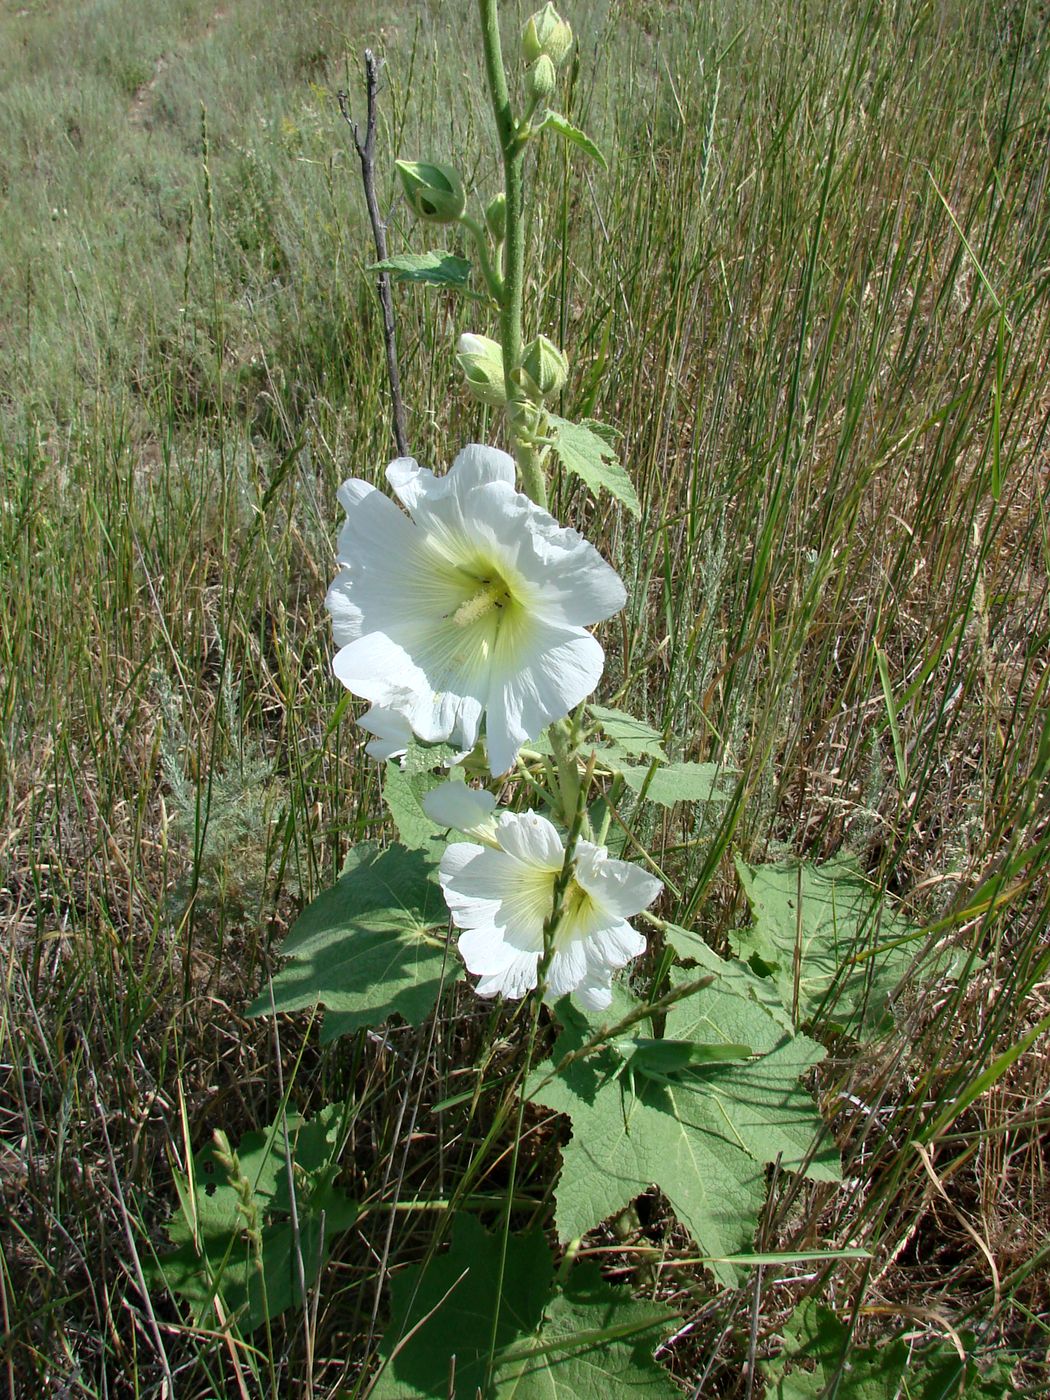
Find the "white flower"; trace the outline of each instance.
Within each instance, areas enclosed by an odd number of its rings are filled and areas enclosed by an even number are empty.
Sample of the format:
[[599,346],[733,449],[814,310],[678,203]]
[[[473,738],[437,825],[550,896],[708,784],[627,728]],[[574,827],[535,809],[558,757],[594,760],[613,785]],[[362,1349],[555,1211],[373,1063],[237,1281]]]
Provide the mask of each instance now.
[[386,477],[409,514],[363,480],[346,481],[338,494],[348,516],[337,542],[340,571],[326,597],[339,650],[333,667],[342,684],[381,711],[399,712],[420,739],[469,750],[476,744],[484,717],[489,766],[494,776],[510,769],[523,742],[536,738],[548,723],[565,715],[595,688],[605,663],[601,646],[584,628],[616,613],[627,599],[621,580],[590,545],[515,489],[513,458],[497,449],[474,445],[459,453],[449,473],[439,479],[408,457],[395,460]]
[[[563,866],[566,848],[553,825],[537,813],[502,813],[497,822],[495,848],[465,843],[450,844],[442,859],[438,875],[453,921],[461,931],[458,948],[469,971],[481,976],[476,988],[480,996],[521,997],[537,985],[538,966],[543,950],[543,928],[553,909],[554,883]],[[625,920],[648,906],[661,890],[661,882],[633,865],[609,857],[605,848],[580,840],[575,849],[575,870],[564,899],[562,916],[554,936],[554,952],[548,969],[546,995],[551,1001],[571,992],[588,1009],[602,1010],[611,1003],[611,973],[645,950],[646,940]]]
[[372,741],[366,744],[365,749],[368,754],[380,760],[404,757],[413,736],[411,728],[403,714],[397,710],[373,705],[357,721],[361,728],[376,736]]
[[473,788],[463,782],[449,780],[440,784],[423,794],[422,805],[427,816],[438,825],[451,828],[471,835],[490,844],[495,841],[496,823],[493,815],[496,805],[495,796],[486,790]]

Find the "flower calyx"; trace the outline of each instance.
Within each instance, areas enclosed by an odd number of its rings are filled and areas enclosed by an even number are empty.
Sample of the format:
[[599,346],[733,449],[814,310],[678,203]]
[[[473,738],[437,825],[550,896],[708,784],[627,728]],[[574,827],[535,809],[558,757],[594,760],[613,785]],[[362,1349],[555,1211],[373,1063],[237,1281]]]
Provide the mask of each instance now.
[[406,198],[413,212],[423,221],[436,224],[456,223],[464,213],[466,202],[461,180],[456,171],[449,166],[433,162],[420,162],[397,160],[396,166]]
[[497,245],[502,243],[506,237],[507,207],[506,194],[501,190],[486,206],[484,215],[487,227],[494,241]]
[[507,404],[502,349],[499,343],[486,336],[470,333],[462,333],[457,342],[456,358],[464,374],[467,389],[475,399],[490,406],[499,407]]
[[555,66],[552,60],[545,54],[541,54],[537,60],[526,70],[526,89],[530,100],[535,106],[546,103],[554,91],[557,82]]
[[516,373],[517,381],[527,397],[536,404],[559,394],[567,381],[569,365],[565,354],[545,336],[541,335],[530,342],[524,349],[520,366]]
[[542,57],[548,58],[554,67],[560,66],[568,56],[573,43],[572,27],[558,14],[552,3],[547,3],[544,8],[531,15],[523,28],[521,44],[522,54],[527,64],[533,65]]

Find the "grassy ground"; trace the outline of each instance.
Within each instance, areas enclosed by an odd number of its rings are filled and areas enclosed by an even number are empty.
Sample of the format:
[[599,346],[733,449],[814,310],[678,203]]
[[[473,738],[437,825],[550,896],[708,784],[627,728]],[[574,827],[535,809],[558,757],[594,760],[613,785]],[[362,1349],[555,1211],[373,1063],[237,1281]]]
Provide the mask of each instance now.
[[[806,1288],[856,1314],[860,1336],[970,1332],[1016,1359],[1015,1386],[1040,1394],[1049,1341],[1047,1063],[1039,1047],[979,1077],[1050,1010],[1047,943],[1048,361],[1050,354],[1047,26],[1038,5],[918,1],[603,5],[587,2],[570,15],[582,43],[572,108],[612,158],[609,174],[545,153],[538,168],[528,325],[564,342],[575,369],[564,409],[615,421],[646,510],[639,525],[561,485],[554,507],[613,557],[630,588],[629,615],[605,629],[611,683],[688,758],[722,758],[740,770],[737,797],[716,840],[689,847],[676,827],[660,833],[683,895],[666,916],[693,920],[717,947],[739,912],[730,856],[851,849],[918,921],[948,920],[980,961],[963,981],[916,1002],[901,1033],[859,1058],[842,1052],[821,1080],[823,1110],[845,1153],[842,1188],[776,1185],[762,1233],[769,1246],[865,1245],[873,1260],[811,1276],[774,1269],[738,1293],[713,1291],[655,1205],[647,1236],[669,1262],[659,1285],[692,1323],[665,1358],[689,1394],[750,1395],[749,1358],[772,1353],[784,1314]],[[450,992],[433,1027],[319,1045],[304,1020],[270,1028],[242,1017],[299,905],[333,879],[351,842],[379,831],[378,784],[333,678],[325,611],[340,479],[378,475],[392,447],[361,193],[333,91],[361,92],[358,54],[369,43],[387,58],[379,159],[489,150],[470,6],[114,0],[16,4],[0,6],[0,918],[0,1165],[4,1376],[10,1395],[223,1395],[331,1393],[357,1376],[389,1266],[414,1255],[418,1224],[366,1224],[338,1246],[315,1312],[245,1349],[192,1331],[171,1299],[144,1300],[139,1271],[173,1205],[171,1170],[220,1125],[235,1137],[269,1120],[288,1081],[300,1106],[357,1095],[346,1175],[364,1193],[394,1179],[405,1062],[419,1111],[443,1095],[441,1064],[465,1062],[489,1012]],[[456,390],[450,341],[473,324],[466,303],[397,293],[412,448],[435,466],[486,426]],[[411,1161],[407,1194],[434,1192],[445,1143]],[[416,236],[386,184],[394,249]],[[485,153],[475,180],[493,192],[495,165]],[[925,1158],[915,1140],[943,1117]]]

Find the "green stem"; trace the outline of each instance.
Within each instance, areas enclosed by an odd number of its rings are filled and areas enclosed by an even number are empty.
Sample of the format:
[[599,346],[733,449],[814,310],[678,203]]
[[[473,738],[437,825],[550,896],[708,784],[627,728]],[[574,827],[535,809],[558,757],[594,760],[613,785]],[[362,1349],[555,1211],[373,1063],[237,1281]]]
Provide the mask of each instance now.
[[462,214],[459,221],[471,233],[481,270],[491,295],[498,306],[502,304],[503,290],[502,279],[494,267],[489,255],[487,234],[479,222],[467,214]]
[[497,0],[479,0],[486,73],[503,161],[506,199],[506,230],[504,248],[503,291],[500,303],[501,341],[503,351],[508,425],[523,490],[538,506],[547,507],[546,480],[537,451],[531,440],[530,407],[515,377],[521,361],[524,275],[524,148],[512,112],[500,41]]

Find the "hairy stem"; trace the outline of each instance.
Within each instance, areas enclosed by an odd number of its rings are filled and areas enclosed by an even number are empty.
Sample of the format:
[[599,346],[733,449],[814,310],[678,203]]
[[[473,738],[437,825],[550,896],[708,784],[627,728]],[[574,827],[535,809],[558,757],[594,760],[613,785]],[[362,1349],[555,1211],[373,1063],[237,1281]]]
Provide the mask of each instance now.
[[517,381],[516,372],[521,362],[524,276],[524,148],[512,112],[500,41],[497,0],[479,0],[486,72],[503,161],[506,199],[506,226],[500,324],[504,366],[508,425],[523,490],[535,503],[547,508],[546,480],[532,437],[530,406]]

